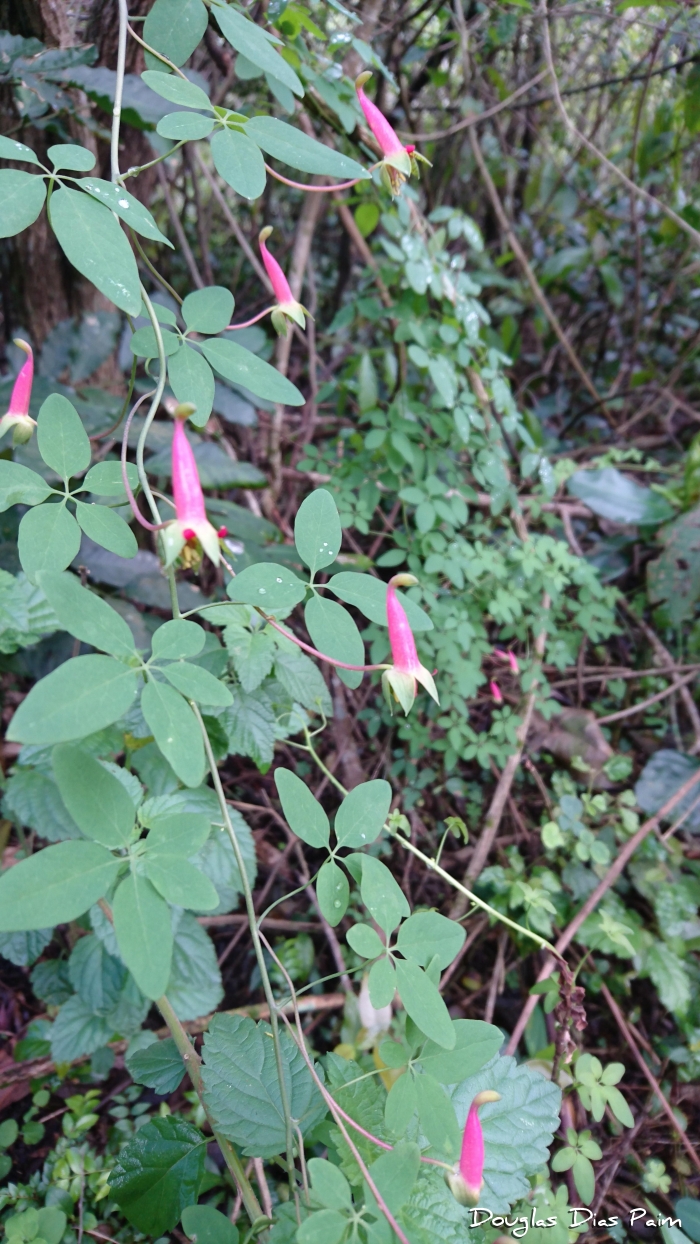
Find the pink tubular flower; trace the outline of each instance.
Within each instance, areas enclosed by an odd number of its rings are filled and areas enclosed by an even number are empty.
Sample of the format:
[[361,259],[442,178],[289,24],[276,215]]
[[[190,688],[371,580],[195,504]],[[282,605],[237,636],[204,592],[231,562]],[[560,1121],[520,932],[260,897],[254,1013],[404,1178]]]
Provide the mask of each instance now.
[[485,1153],[482,1128],[478,1113],[479,1107],[487,1103],[500,1100],[500,1094],[492,1090],[484,1090],[475,1096],[470,1107],[465,1126],[459,1164],[446,1175],[446,1181],[457,1201],[464,1206],[474,1206],[478,1204],[483,1184],[483,1174]]
[[305,315],[311,314],[294,297],[287,279],[279,263],[267,248],[266,242],[273,231],[271,226],[267,226],[259,233],[259,245],[264,265],[273,288],[273,292],[277,302],[272,312],[272,324],[279,336],[287,336],[288,320],[295,322],[303,329],[305,325]]
[[503,703],[503,695],[497,683],[492,680],[489,684],[489,689],[494,700],[498,704]]
[[512,672],[517,675],[520,672],[517,658],[511,650],[506,651],[496,648],[494,650],[494,655],[502,660],[507,661]]
[[394,197],[399,193],[401,185],[412,173],[418,175],[418,161],[429,163],[426,159],[417,153],[414,146],[405,147],[382,112],[366,95],[363,88],[372,76],[371,72],[365,70],[356,80],[356,90],[358,99],[368,125],[382,153],[383,158],[380,165],[382,180],[385,186]]
[[412,631],[405,611],[396,594],[396,587],[416,585],[417,581],[411,574],[400,574],[392,577],[387,587],[387,616],[393,664],[382,676],[383,687],[389,705],[393,710],[392,693],[407,715],[416,697],[417,682],[421,683],[438,704],[439,700],[432,674],[419,662]]
[[29,409],[33,379],[33,354],[31,346],[20,338],[14,340],[14,344],[26,353],[28,357],[19,372],[14,384],[7,413],[0,420],[0,438],[11,428],[13,429],[13,444],[17,445],[27,443],[31,438],[36,422],[29,414]]
[[206,517],[204,499],[194,454],[185,432],[185,422],[195,408],[190,404],[182,404],[176,408],[174,413],[175,423],[172,446],[172,479],[176,518],[163,528],[163,538],[167,556],[166,565],[170,565],[181,552],[188,542],[197,540],[215,565],[219,564],[220,557],[219,538],[226,534],[226,529],[222,527],[218,533]]

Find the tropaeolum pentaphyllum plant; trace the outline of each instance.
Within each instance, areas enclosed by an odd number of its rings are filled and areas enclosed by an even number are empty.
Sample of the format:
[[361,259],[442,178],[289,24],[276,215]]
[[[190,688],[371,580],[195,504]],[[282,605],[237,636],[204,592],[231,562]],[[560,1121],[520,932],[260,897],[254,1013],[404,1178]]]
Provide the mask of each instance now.
[[[125,1145],[109,1178],[110,1196],[138,1231],[153,1239],[181,1224],[191,1238],[235,1242],[236,1230],[211,1205],[197,1218],[207,1138],[213,1135],[249,1220],[239,1238],[303,1244],[441,1244],[465,1239],[471,1205],[501,1216],[532,1206],[559,1123],[560,1089],[545,1073],[500,1053],[504,1033],[491,1023],[452,1018],[440,993],[440,979],[466,943],[464,925],[433,910],[413,910],[382,856],[389,839],[465,894],[471,905],[553,954],[545,938],[501,914],[446,873],[403,834],[400,795],[380,776],[345,791],[313,743],[331,708],[322,669],[354,688],[367,676],[380,675],[388,701],[408,714],[425,711],[418,685],[439,705],[435,678],[418,656],[416,638],[433,628],[416,576],[401,572],[385,583],[377,574],[343,569],[341,524],[334,496],[324,487],[310,492],[295,515],[294,556],[304,576],[279,559],[232,565],[237,549],[221,519],[223,503],[204,499],[196,435],[212,408],[215,374],[264,401],[300,406],[305,395],[234,336],[270,312],[278,333],[304,329],[307,315],[260,233],[260,252],[276,298],[274,307],[235,325],[231,292],[217,285],[188,294],[176,315],[152,301],[139,235],[159,245],[166,240],[119,170],[119,115],[114,113],[112,182],[86,177],[94,157],[73,143],[49,148],[50,170],[22,143],[0,153],[38,168],[11,174],[14,233],[36,220],[51,186],[49,222],[68,258],[124,315],[148,318],[132,337],[133,366],[120,459],[95,462],[84,420],[64,393],[51,394],[38,410],[34,462],[0,458],[1,507],[22,506],[18,548],[23,571],[53,627],[75,638],[75,652],[35,684],[14,712],[6,737],[21,747],[16,771],[25,785],[40,784],[52,820],[38,829],[43,846],[26,839],[0,878],[0,934],[27,938],[39,956],[58,926],[72,923],[68,992],[41,1031],[58,1063],[128,1040],[126,1064],[135,1081],[165,1095],[187,1075],[201,1104],[201,1128],[176,1113],[154,1118]],[[341,925],[354,961],[363,1025],[352,1048],[316,1053],[302,1033],[293,981],[262,933],[251,895],[255,869],[250,830],[225,793],[218,764],[241,751],[241,730],[251,729],[247,698],[275,667],[256,705],[274,740],[257,758],[262,772],[272,764],[274,741],[285,739],[305,760],[304,776],[277,765],[275,785],[289,830],[304,845],[318,910],[332,930]],[[262,153],[305,171],[350,181],[302,188],[337,193],[370,177],[372,171],[276,118],[242,116],[218,107],[159,50],[156,29],[143,84],[181,109],[158,124],[161,135],[193,142],[209,136],[217,174],[251,200],[276,173]],[[160,559],[173,611],[143,646],[108,595],[90,587],[80,573],[82,533],[121,565],[138,553],[132,522]],[[243,897],[268,1018],[215,1013],[197,1050],[184,1023],[216,1010],[223,993],[211,942],[197,916],[230,912]],[[304,85],[264,32],[237,9],[217,2],[211,12],[230,45],[298,94]],[[417,160],[365,92],[369,73],[357,78],[358,103],[381,152],[379,180],[398,197]],[[12,427],[17,447],[31,434],[32,350],[20,341],[27,355],[0,430]],[[249,1158],[272,1162],[278,1195],[265,1206],[249,1175]],[[166,425],[172,411],[171,462],[148,469],[149,433]],[[359,618],[386,630],[385,661],[367,662]],[[220,572],[210,595],[180,592],[183,573],[212,569]],[[159,1040],[145,1024],[155,1005],[171,1035]],[[147,390],[132,404],[138,359],[146,359]],[[323,803],[310,790],[313,768],[328,779]],[[32,976],[39,996],[52,972],[50,958]],[[154,491],[148,473],[172,481],[172,497]],[[101,981],[102,1004],[96,1008],[87,981]],[[469,1239],[493,1238],[474,1227]]]

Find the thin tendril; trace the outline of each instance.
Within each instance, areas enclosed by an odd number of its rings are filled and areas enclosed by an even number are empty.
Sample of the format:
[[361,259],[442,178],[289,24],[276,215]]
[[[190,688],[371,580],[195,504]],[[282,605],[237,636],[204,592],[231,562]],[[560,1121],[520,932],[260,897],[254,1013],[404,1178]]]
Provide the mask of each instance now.
[[121,455],[121,467],[123,484],[134,516],[145,529],[152,531],[157,531],[165,527],[166,523],[153,524],[142,515],[139,509],[134,495],[128,480],[126,455],[128,447],[128,436],[133,418],[142,403],[153,396],[155,389],[143,395],[137,401],[130,412],[126,423],[122,440]]

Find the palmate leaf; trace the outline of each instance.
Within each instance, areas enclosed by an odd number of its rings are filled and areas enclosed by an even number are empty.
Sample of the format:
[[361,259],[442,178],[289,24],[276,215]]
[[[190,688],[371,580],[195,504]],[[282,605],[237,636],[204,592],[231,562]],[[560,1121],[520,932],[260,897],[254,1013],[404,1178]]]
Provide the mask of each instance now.
[[500,1101],[489,1103],[481,1108],[480,1115],[485,1143],[484,1187],[480,1195],[480,1204],[496,1213],[505,1213],[521,1197],[526,1195],[530,1186],[527,1177],[546,1165],[550,1145],[559,1126],[561,1091],[556,1085],[525,1065],[519,1065],[510,1055],[496,1058],[476,1074],[465,1080],[451,1092],[460,1128],[464,1127],[469,1107],[476,1093],[491,1088],[501,1095]]
[[[219,1130],[248,1156],[273,1157],[284,1151],[286,1140],[285,1125],[273,1045],[266,1026],[246,1017],[219,1014],[214,1017],[205,1036],[202,1072],[206,1090],[205,1099]],[[293,1039],[284,1030],[280,1035],[282,1047],[286,1087],[292,1114],[304,1135],[325,1115],[325,1104]]]

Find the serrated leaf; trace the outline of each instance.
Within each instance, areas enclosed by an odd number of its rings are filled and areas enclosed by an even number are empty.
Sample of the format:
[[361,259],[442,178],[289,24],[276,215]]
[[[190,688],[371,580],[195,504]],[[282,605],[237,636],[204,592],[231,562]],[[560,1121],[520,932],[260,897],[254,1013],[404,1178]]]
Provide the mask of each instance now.
[[152,1089],[161,1096],[168,1096],[177,1090],[185,1075],[185,1066],[172,1038],[157,1040],[145,1048],[136,1050],[131,1054],[126,1053],[125,1064],[128,1072],[136,1082]]
[[658,991],[662,1005],[672,1012],[684,1017],[690,1004],[692,993],[690,976],[683,962],[666,943],[657,940],[650,948],[646,956],[645,968]]
[[224,991],[213,942],[205,930],[189,912],[184,912],[178,924],[175,933],[170,977],[167,986],[167,996],[179,1019],[183,1021],[192,1020],[215,1010],[222,1000]]
[[172,955],[172,938],[170,913],[167,903],[161,898],[147,879],[132,872],[117,888],[112,903],[114,928],[121,956],[143,994],[148,998],[157,999],[165,993],[170,971]]
[[[204,1038],[202,1074],[205,1086],[205,1099],[219,1130],[248,1156],[273,1157],[284,1151],[286,1140],[285,1127],[273,1045],[266,1025],[256,1024],[248,1017],[215,1015]],[[326,1107],[297,1046],[290,1036],[283,1030],[280,1037],[287,1093],[292,1114],[304,1135],[324,1116]]]
[[217,131],[212,137],[210,143],[213,161],[217,171],[224,181],[235,190],[237,194],[249,201],[256,199],[263,193],[266,183],[266,172],[263,157],[257,144],[246,134],[238,130],[223,129]]
[[164,683],[150,680],[143,689],[141,700],[141,708],[145,719],[162,753],[184,784],[191,787],[198,787],[203,780],[205,769],[205,753],[199,724],[188,702],[173,688]]
[[0,173],[0,237],[11,237],[25,229],[37,219],[43,207],[46,197],[46,184],[41,176],[14,169],[2,169]]
[[133,801],[124,787],[103,765],[79,747],[63,744],[53,749],[52,765],[62,800],[78,826],[85,835],[110,849],[128,846],[134,825],[135,811]]
[[275,675],[292,700],[315,712],[320,712],[330,717],[332,711],[332,704],[326,684],[320,671],[313,661],[299,650],[289,651],[278,651],[275,661]]
[[139,315],[141,308],[141,297],[138,271],[134,257],[126,237],[111,212],[89,195],[64,188],[54,191],[51,201],[50,214],[51,225],[62,249],[73,266],[97,287],[102,294],[122,310],[132,315]]
[[68,573],[57,573],[46,570],[38,572],[37,580],[53,609],[62,627],[76,638],[117,658],[128,658],[135,655],[133,636],[127,623],[115,609],[89,589],[83,586],[75,575]]
[[244,691],[249,692],[254,691],[271,671],[277,650],[273,639],[268,631],[252,631],[228,625],[224,631],[224,639],[236,673]]
[[110,656],[92,655],[75,657],[61,665],[34,686],[13,716],[7,735],[8,739],[25,743],[48,744],[71,741],[100,730],[116,721],[128,711],[136,693],[137,684],[135,672]]
[[373,779],[356,787],[346,795],[336,814],[334,829],[338,844],[347,847],[358,848],[366,846],[375,841],[381,830],[388,815],[392,796],[391,787],[384,779]]
[[286,820],[295,834],[311,847],[328,847],[330,839],[330,825],[326,812],[305,783],[290,770],[280,766],[275,771],[275,782]]
[[328,860],[320,869],[316,882],[316,892],[318,904],[324,917],[333,928],[342,920],[348,906],[350,893],[347,877],[341,868],[332,860]]
[[152,1119],[139,1130],[120,1152],[110,1176],[110,1193],[128,1219],[138,1230],[155,1237],[173,1229],[187,1206],[195,1203],[204,1167],[206,1140],[196,1128],[175,1115]]
[[0,931],[42,929],[75,919],[86,911],[108,891],[121,867],[121,862],[96,843],[75,840],[62,842],[38,852],[0,874]]
[[6,784],[2,805],[3,814],[17,824],[36,831],[40,837],[50,842],[72,839],[78,839],[82,836],[76,823],[67,811],[61,798],[57,784],[52,777],[32,768],[16,767]]
[[[53,937],[53,929],[18,931],[11,933],[0,933],[0,955],[17,966],[28,967],[37,960]],[[35,970],[31,975],[32,987],[38,997],[46,998],[46,994],[41,994],[35,983]],[[58,1002],[65,1001],[65,996],[58,988],[53,996],[59,993]],[[0,1134],[4,1125],[0,1124]],[[57,961],[52,961],[59,967]],[[3,1143],[0,1139],[0,1149]],[[68,997],[71,989],[68,988]],[[43,964],[38,968],[44,968]]]
[[276,716],[269,697],[262,691],[249,694],[233,689],[233,706],[226,711],[223,721],[228,735],[230,752],[234,754],[250,756],[258,766],[270,764],[273,758],[276,738]]

